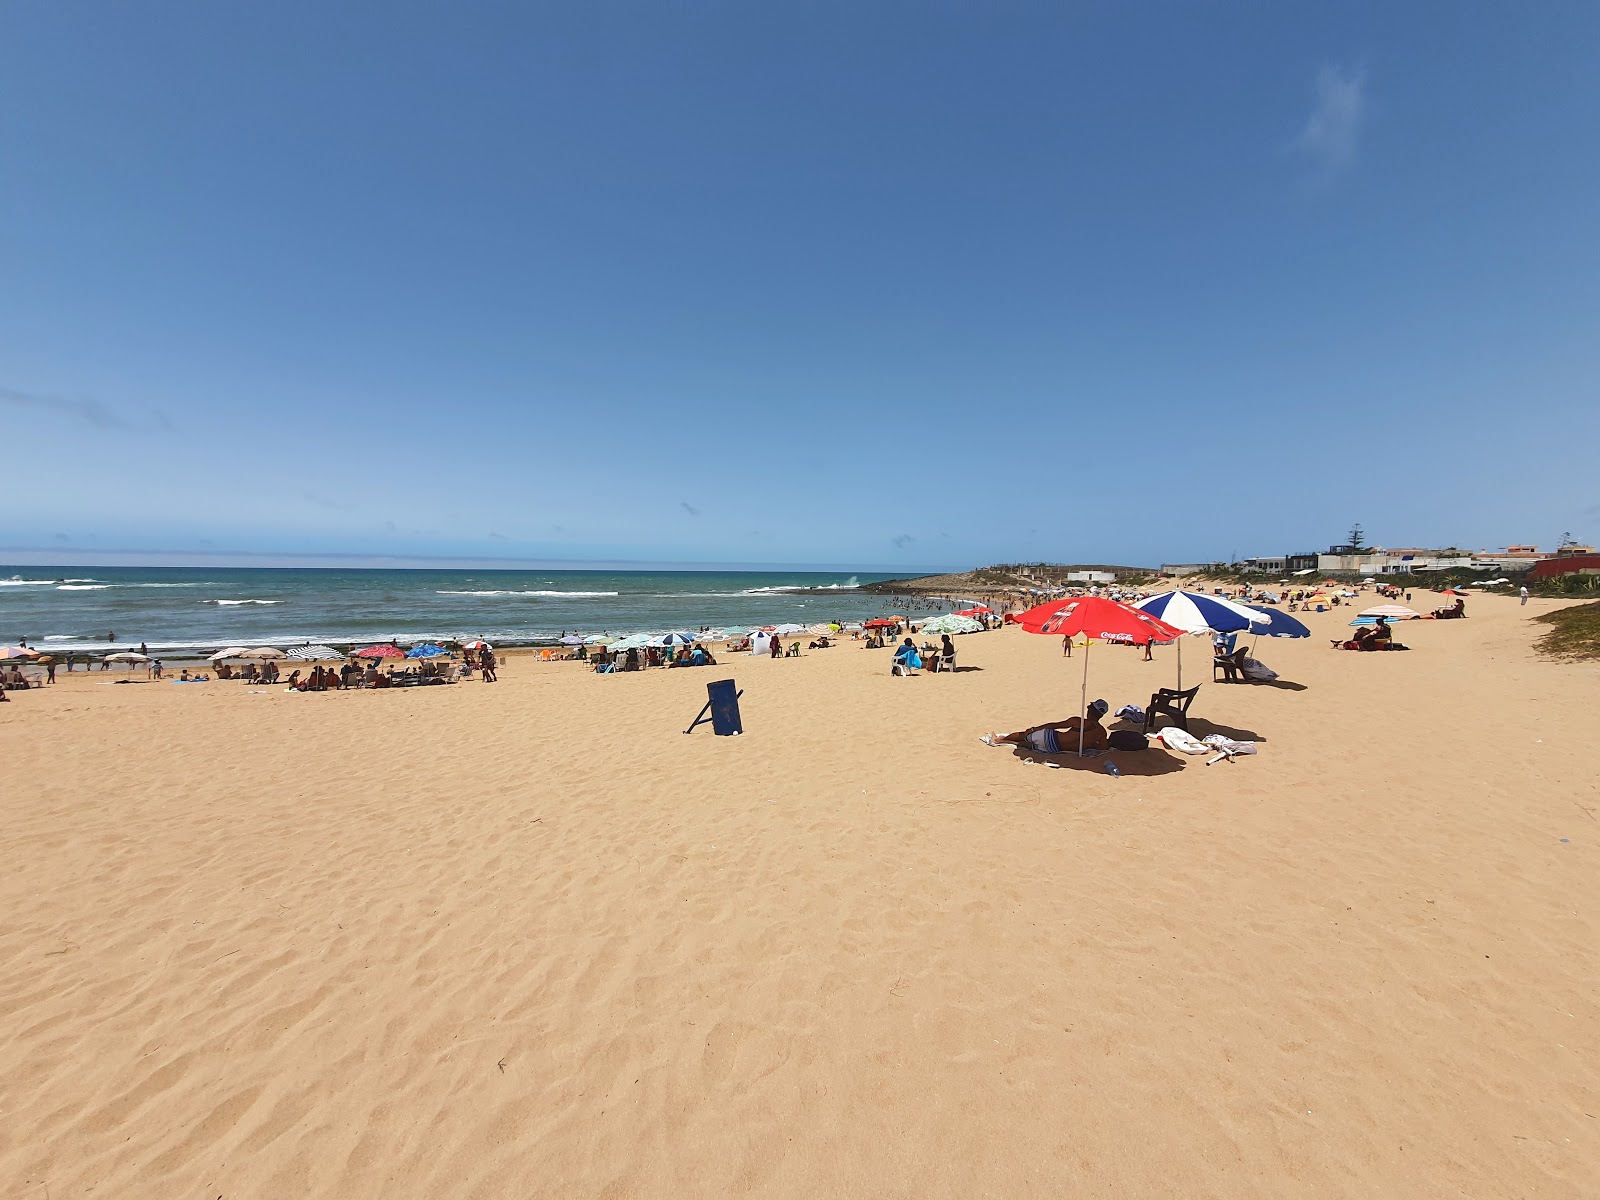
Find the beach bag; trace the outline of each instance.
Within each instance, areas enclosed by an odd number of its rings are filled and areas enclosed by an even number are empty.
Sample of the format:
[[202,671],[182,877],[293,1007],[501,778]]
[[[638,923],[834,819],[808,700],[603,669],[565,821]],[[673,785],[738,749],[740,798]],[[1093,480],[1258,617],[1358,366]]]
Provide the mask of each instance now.
[[1108,744],[1111,749],[1125,751],[1141,751],[1148,748],[1147,738],[1140,732],[1133,730],[1114,730],[1108,734]]

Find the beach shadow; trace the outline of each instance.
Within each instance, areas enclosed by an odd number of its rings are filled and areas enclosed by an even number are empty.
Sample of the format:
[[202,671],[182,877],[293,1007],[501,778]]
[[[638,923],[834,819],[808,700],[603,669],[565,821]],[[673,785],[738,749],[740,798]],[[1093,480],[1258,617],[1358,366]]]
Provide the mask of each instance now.
[[982,672],[984,668],[976,666],[958,666],[950,668],[950,673],[961,673]]
[[1105,774],[1105,764],[1108,758],[1115,762],[1121,775],[1128,777],[1145,777],[1169,774],[1184,769],[1185,763],[1180,757],[1153,746],[1149,750],[1132,752],[1108,751],[1092,757],[1080,757],[1074,753],[1048,754],[1021,747],[1013,748],[1013,756],[1024,761],[1040,763],[1072,771]]
[[1191,715],[1188,719],[1189,731],[1195,738],[1203,740],[1207,735],[1218,734],[1231,740],[1263,742],[1268,740],[1255,732],[1219,724]]

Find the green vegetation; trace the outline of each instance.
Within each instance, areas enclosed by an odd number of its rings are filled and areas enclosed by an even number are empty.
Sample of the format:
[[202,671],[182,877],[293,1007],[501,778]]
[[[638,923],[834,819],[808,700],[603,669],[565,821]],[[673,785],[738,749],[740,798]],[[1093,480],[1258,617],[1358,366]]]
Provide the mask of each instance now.
[[1561,609],[1535,618],[1553,628],[1536,643],[1536,649],[1549,656],[1572,659],[1600,659],[1600,602],[1592,602]]

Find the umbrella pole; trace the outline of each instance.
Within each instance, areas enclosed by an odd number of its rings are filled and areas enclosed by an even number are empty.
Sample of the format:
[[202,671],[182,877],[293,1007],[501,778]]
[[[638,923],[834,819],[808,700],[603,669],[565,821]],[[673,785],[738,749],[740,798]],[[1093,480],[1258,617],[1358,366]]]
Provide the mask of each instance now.
[[1083,657],[1084,661],[1082,681],[1080,695],[1080,723],[1079,756],[1082,757],[1084,748],[1084,726],[1086,722],[1087,705],[1086,700],[1087,674],[1090,640],[1086,637]]
[[1177,640],[1177,690],[1181,692],[1182,688],[1181,651],[1182,641],[1182,634]]

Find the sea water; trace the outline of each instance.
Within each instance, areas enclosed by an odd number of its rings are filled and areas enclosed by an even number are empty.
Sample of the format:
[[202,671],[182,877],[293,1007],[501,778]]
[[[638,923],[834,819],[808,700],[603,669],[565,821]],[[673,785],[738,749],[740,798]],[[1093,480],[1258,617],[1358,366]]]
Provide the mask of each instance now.
[[146,643],[155,651],[215,649],[228,644],[288,646],[309,641],[345,646],[395,639],[404,644],[425,640],[483,638],[496,645],[549,644],[565,633],[630,633],[855,620],[899,610],[884,596],[858,590],[888,575],[803,572],[613,571],[391,569],[0,567],[0,643],[27,642],[44,650],[93,650]]

